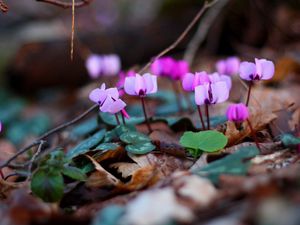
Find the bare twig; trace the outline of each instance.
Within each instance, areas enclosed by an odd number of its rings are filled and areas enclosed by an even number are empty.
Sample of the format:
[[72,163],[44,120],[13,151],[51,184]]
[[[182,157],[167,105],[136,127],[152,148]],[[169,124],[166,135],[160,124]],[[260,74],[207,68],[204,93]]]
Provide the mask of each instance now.
[[75,0],[72,0],[72,22],[71,37],[71,44],[70,53],[71,61],[73,61],[74,46],[74,42],[75,28]]
[[[73,7],[72,6],[72,2],[66,2],[59,0],[37,0],[35,1],[47,3],[57,6],[61,7],[65,9]],[[94,0],[82,0],[78,2],[75,2],[74,8],[75,6],[76,8],[85,6],[91,3]]]
[[204,5],[189,24],[186,28],[181,34],[173,43],[158,54],[149,61],[138,73],[142,73],[156,60],[166,54],[177,46],[186,36],[198,21],[207,9],[214,5],[219,0],[215,0],[211,2],[205,2]]
[[41,140],[39,146],[37,150],[31,159],[29,164],[28,171],[28,175],[27,180],[28,182],[31,176],[31,172],[33,164],[35,160],[41,152],[42,150],[43,144],[44,146],[45,141]]
[[8,6],[2,1],[4,0],[0,0],[0,8],[3,13],[4,11],[4,13],[8,11]]
[[228,2],[230,0],[220,0],[215,6],[214,8],[211,8],[199,23],[198,28],[195,34],[187,46],[186,50],[184,54],[184,59],[189,62],[190,66],[192,64],[197,51],[199,47],[206,37],[209,30],[209,29],[223,8]]
[[78,116],[72,120],[57,127],[49,131],[37,138],[37,140],[25,147],[20,150],[14,155],[2,164],[0,165],[0,169],[9,166],[10,162],[11,162],[16,159],[19,155],[21,155],[29,150],[33,147],[41,144],[42,141],[53,134],[58,132],[66,128],[67,127],[72,125],[84,118],[86,116],[96,108],[98,107],[98,104],[95,104],[83,113]]

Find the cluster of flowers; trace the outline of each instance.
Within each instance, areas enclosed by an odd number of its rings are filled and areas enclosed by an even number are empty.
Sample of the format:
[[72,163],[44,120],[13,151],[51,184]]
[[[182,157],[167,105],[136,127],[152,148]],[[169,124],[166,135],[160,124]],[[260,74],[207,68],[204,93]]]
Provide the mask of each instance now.
[[90,77],[93,79],[96,79],[103,75],[112,76],[112,75],[116,75],[120,72],[121,66],[121,61],[118,55],[113,54],[107,55],[102,55],[92,54],[87,58],[86,63],[86,68]]
[[[119,97],[125,92],[129,95],[139,96],[142,100],[146,122],[147,120],[143,98],[147,95],[157,92],[157,76],[164,76],[174,80],[180,80],[182,83],[182,88],[188,92],[194,92],[195,98],[195,102],[198,107],[203,129],[205,128],[200,108],[201,105],[206,105],[207,120],[209,120],[208,110],[208,106],[226,101],[229,97],[230,90],[232,85],[230,76],[239,74],[240,78],[250,81],[271,79],[274,74],[274,66],[273,62],[263,59],[255,59],[255,63],[249,62],[241,62],[237,57],[231,57],[225,60],[221,60],[216,63],[217,72],[210,74],[204,71],[193,73],[189,73],[189,67],[187,62],[183,61],[177,61],[169,57],[165,57],[155,61],[151,67],[151,71],[154,75],[147,73],[143,75],[138,74],[133,71],[120,73],[120,80],[115,88],[105,89],[105,84],[91,92],[89,96],[91,100],[99,105],[101,111],[116,114],[121,111],[124,116],[129,117],[125,110],[126,103]],[[227,112],[228,119],[233,121],[240,122],[248,119],[249,113],[246,105],[241,103],[230,105]],[[123,87],[124,92],[117,91]],[[206,128],[209,129],[209,121]]]

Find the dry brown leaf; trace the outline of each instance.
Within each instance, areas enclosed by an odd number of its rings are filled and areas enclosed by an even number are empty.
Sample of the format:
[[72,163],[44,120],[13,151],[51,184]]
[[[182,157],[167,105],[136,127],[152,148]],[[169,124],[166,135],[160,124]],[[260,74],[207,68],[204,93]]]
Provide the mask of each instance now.
[[[264,109],[249,107],[250,109],[250,117],[249,119],[253,128],[254,132],[260,131],[261,130],[272,121],[278,117],[274,114]],[[232,146],[233,145],[241,142],[245,137],[250,136],[252,135],[251,130],[248,123],[246,122],[243,123],[243,129],[238,131],[234,123],[228,120],[225,134],[228,138],[228,146]]]
[[90,159],[94,165],[96,170],[96,171],[89,176],[85,184],[88,187],[96,187],[111,186],[115,186],[120,182],[119,179],[114,176],[104,169],[96,160],[91,157],[87,155],[85,156]]
[[162,178],[161,174],[157,173],[157,172],[154,166],[148,166],[141,168],[133,172],[131,180],[127,183],[119,183],[118,188],[123,190],[130,191],[140,190],[140,189],[154,185],[154,184]]
[[141,167],[144,167],[149,165],[154,166],[157,170],[157,171],[162,173],[164,176],[168,176],[174,172],[179,170],[183,170],[187,169],[191,167],[193,163],[192,161],[187,159],[179,158],[166,154],[158,154],[150,153],[146,155],[135,155],[129,154],[129,157],[134,161]]
[[[9,142],[4,140],[0,140],[0,147],[1,151],[0,158],[0,164],[4,162],[15,154],[16,150],[16,148]],[[2,169],[2,170],[4,177],[13,172],[14,171],[7,167],[6,167]],[[15,176],[13,177],[8,178],[8,181],[13,181],[17,178]]]
[[123,176],[121,177],[126,178],[130,176],[136,171],[141,168],[138,164],[134,163],[120,162],[116,163],[114,163],[109,166],[112,168],[113,168],[117,169],[117,173],[118,172]]

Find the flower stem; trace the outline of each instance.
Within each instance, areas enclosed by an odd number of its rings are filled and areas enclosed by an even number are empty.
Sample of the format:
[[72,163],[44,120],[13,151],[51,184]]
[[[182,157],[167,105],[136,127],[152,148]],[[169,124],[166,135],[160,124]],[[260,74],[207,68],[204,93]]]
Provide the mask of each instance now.
[[248,124],[253,138],[255,142],[256,146],[259,150],[261,150],[259,144],[257,140],[257,138],[251,123],[249,119],[247,119]]
[[179,112],[180,112],[184,111],[182,109],[181,103],[181,100],[177,84],[177,82],[171,81],[172,83],[173,90],[176,97],[176,100]]
[[209,105],[207,104],[205,104],[206,115],[207,121],[207,130],[210,130],[210,124],[209,109]]
[[126,125],[125,118],[123,114],[124,113],[121,113],[123,125]]
[[248,92],[247,96],[246,105],[248,107],[250,99],[250,95],[253,84],[253,83],[251,80],[248,87]]
[[118,116],[116,112],[115,117],[118,125],[120,125],[120,121]]
[[201,109],[199,105],[197,105],[197,107],[200,119],[202,127],[202,130],[205,130],[206,129],[205,126],[202,114]]
[[149,122],[146,111],[145,102],[144,97],[140,97],[141,99],[141,101],[143,109],[145,119],[148,129],[149,133],[153,132],[152,131],[152,129]]

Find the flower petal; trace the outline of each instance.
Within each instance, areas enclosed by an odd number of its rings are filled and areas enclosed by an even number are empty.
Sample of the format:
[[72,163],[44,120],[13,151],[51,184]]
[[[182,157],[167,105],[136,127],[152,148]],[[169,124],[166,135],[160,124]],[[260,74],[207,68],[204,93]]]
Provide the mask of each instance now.
[[251,75],[254,76],[256,75],[256,65],[254,63],[248,62],[242,62],[240,65],[240,71],[239,69],[240,75],[240,77],[243,79],[248,80],[252,80]]
[[146,92],[146,87],[145,80],[141,75],[137,74],[136,73],[135,80],[135,93],[138,95],[142,94],[140,93],[145,94]]
[[119,100],[113,102],[110,107],[108,111],[110,113],[114,114],[119,112],[123,109],[125,108],[126,104],[125,102],[120,99],[117,99]]
[[110,96],[107,96],[107,97],[103,104],[100,108],[101,111],[104,112],[109,112],[110,108],[112,105],[114,101]]
[[191,73],[188,73],[184,75],[182,82],[182,86],[185,91],[189,91],[189,92],[194,90],[194,83],[195,75]]
[[124,87],[124,91],[129,95],[137,95],[139,94],[135,92],[135,83],[136,77],[127,77],[125,78]]
[[89,99],[94,102],[100,104],[98,103],[102,103],[105,99],[107,95],[105,91],[101,89],[97,88],[93,90],[92,90],[89,95]]
[[151,73],[147,73],[143,75],[144,81],[145,81],[146,89],[146,94],[150,94],[158,92],[157,91],[157,76],[153,75],[149,74]]
[[274,63],[271,61],[264,59],[259,59],[261,60],[255,59],[257,68],[257,72],[259,68],[259,72],[260,73],[256,72],[260,75],[261,79],[266,80],[271,79],[273,77],[275,69]]
[[220,82],[213,83],[211,84],[213,100],[214,103],[221,103],[226,101],[229,97],[229,89],[225,81],[218,81]]
[[87,58],[85,65],[86,63],[86,68],[91,78],[95,79],[99,77],[101,73],[102,68],[101,61],[101,57],[99,55],[93,54]]
[[226,64],[225,60],[219,60],[216,64],[216,69],[218,73],[222,74],[226,74]]
[[195,102],[197,105],[201,105],[205,104],[205,100],[208,99],[208,85],[210,84],[202,84],[204,85],[200,85],[196,87],[195,88]]
[[117,88],[108,88],[110,89],[106,89],[107,96],[108,95],[109,95],[115,100],[117,100],[119,97],[119,92]]

